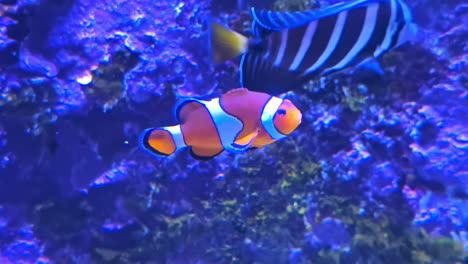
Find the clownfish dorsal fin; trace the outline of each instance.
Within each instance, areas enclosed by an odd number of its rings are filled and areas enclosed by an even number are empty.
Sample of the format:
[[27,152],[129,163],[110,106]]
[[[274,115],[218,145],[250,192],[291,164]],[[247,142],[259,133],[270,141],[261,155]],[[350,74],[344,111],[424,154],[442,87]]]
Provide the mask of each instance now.
[[224,94],[226,96],[240,95],[244,95],[248,93],[250,91],[246,88],[236,88],[234,89],[233,89]]
[[259,132],[257,131],[259,130],[255,130],[255,131],[237,140],[230,145],[227,149],[229,151],[235,153],[241,153],[247,151],[251,146],[254,141],[257,137]]
[[191,147],[190,148],[190,154],[194,159],[202,161],[208,161],[214,158],[223,152],[223,149],[219,148],[220,149],[205,148],[197,146],[193,146]]
[[192,99],[186,99],[179,102],[177,104],[174,109],[174,114],[176,119],[178,123],[182,124],[186,122],[187,119],[190,114],[191,113],[200,108],[204,106],[199,102],[199,100],[191,98]]

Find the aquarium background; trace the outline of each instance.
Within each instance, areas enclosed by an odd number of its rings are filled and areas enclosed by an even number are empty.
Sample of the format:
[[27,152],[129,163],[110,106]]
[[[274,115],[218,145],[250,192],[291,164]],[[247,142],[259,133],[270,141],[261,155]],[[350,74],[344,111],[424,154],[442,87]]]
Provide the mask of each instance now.
[[250,23],[249,6],[281,11],[293,11],[323,7],[339,1],[283,0],[220,1],[184,0],[0,0],[0,263],[142,263],[467,263],[468,241],[468,66],[468,4],[462,0],[407,0],[420,30],[420,39],[378,59],[386,73],[380,76],[368,70],[355,68],[328,79],[314,80],[304,88],[286,95],[303,111],[303,121],[294,134],[262,149],[237,155],[226,153],[209,162],[196,162],[185,149],[168,158],[154,158],[138,148],[138,136],[144,129],[175,124],[171,109],[179,98],[191,96],[218,96],[238,86],[238,60],[217,65],[210,64],[206,23],[207,17],[214,17],[238,31],[248,34]]

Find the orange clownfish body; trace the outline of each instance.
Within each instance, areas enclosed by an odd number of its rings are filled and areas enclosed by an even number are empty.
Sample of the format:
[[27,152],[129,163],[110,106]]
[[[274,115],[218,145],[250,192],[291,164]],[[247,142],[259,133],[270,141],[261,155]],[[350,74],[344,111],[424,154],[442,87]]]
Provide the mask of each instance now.
[[244,88],[239,88],[230,91],[220,97],[207,101],[195,99],[189,99],[179,103],[175,110],[179,125],[159,128],[153,128],[145,130],[140,141],[142,148],[152,154],[160,156],[168,156],[185,147],[190,147],[191,155],[195,158],[201,160],[210,160],[225,150],[236,153],[240,153],[252,148],[258,148],[267,145],[292,133],[301,122],[302,114],[289,100],[271,96],[264,93],[250,91]]

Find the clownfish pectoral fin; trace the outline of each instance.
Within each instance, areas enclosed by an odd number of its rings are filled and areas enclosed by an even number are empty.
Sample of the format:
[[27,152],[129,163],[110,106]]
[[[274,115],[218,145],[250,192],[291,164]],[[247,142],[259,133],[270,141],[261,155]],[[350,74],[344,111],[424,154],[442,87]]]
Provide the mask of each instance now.
[[240,145],[251,145],[254,140],[255,140],[258,135],[259,131],[257,130],[247,135],[246,136],[235,141],[234,143]]
[[215,63],[220,63],[231,59],[247,51],[248,42],[248,38],[225,27],[219,23],[214,21],[210,21],[210,47],[212,54],[212,61]]
[[201,161],[208,161],[214,158],[223,152],[223,149],[217,149],[198,147],[192,147],[194,146],[190,147],[190,155],[195,159]]
[[251,133],[244,137],[235,141],[228,147],[227,148],[228,151],[235,153],[241,153],[246,151],[251,148],[251,146],[254,140],[257,138],[258,134],[258,130],[254,131],[256,132]]
[[184,124],[188,117],[190,113],[191,113],[199,108],[203,107],[203,106],[198,100],[194,99],[186,99],[178,102],[174,108],[174,115],[178,123],[183,124]]

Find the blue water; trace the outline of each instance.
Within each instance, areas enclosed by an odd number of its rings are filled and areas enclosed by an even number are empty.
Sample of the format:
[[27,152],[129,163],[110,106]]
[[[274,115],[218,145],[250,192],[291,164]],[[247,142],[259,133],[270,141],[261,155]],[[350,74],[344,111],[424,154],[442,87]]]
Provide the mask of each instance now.
[[286,95],[302,112],[302,123],[290,136],[267,146],[240,154],[224,153],[207,163],[194,160],[186,148],[166,158],[152,157],[138,147],[138,137],[145,128],[174,125],[173,108],[178,100],[188,97],[213,98],[239,86],[239,59],[215,65],[209,60],[207,18],[216,18],[237,31],[247,34],[251,20],[248,7],[287,11],[328,6],[338,1],[236,1],[167,0],[163,1],[67,0],[0,0],[0,263],[372,263],[466,263],[468,250],[467,215],[468,158],[467,9],[463,1],[414,0],[408,2],[420,30],[418,39],[379,58],[384,74],[380,75],[366,69],[353,68],[328,78],[319,78]]

